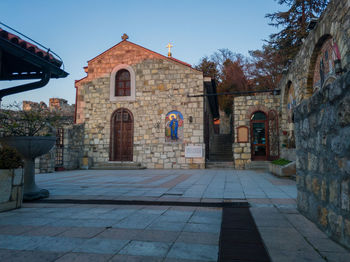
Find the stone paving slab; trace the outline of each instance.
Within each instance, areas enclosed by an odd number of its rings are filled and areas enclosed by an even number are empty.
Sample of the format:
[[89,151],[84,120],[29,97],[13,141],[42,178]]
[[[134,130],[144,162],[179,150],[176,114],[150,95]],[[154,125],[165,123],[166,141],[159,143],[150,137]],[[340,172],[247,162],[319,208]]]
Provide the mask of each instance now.
[[[201,229],[195,229],[193,233],[186,234],[183,228],[187,225],[194,214],[202,214],[206,217],[217,218],[221,216],[221,208],[153,206],[81,205],[70,205],[34,204],[24,204],[23,209],[10,211],[5,213],[0,213],[0,228],[8,229],[0,232],[0,261],[13,261],[7,258],[14,256],[16,261],[22,261],[28,253],[29,260],[25,262],[48,261],[156,261],[197,261],[216,261],[208,258],[217,257],[217,249],[220,227],[220,218],[209,222],[217,224],[215,234],[203,233],[196,235]],[[19,221],[31,219],[19,229],[11,231],[14,227],[10,221],[15,218]],[[49,225],[39,225],[33,220],[48,215]],[[148,221],[165,221],[168,225],[163,225],[162,230],[154,228],[153,224]],[[101,224],[110,225],[105,227],[94,227],[90,224],[92,220],[97,221]],[[57,213],[64,213],[71,217],[74,213],[75,219],[56,217]],[[181,250],[186,250],[190,248],[192,255],[178,254]],[[140,227],[140,221],[146,217],[147,222]],[[95,214],[95,220],[89,216],[85,216],[81,214]],[[112,214],[107,218],[98,217],[107,214]],[[127,221],[127,227],[123,224],[119,221]],[[36,258],[41,254],[45,254],[41,259]],[[172,223],[176,227],[171,227],[168,223]],[[114,215],[116,219],[111,219]]]
[[[56,261],[114,261],[190,262],[216,261],[217,257],[222,208],[187,206],[116,205],[87,204],[25,203],[21,209],[0,213],[0,261],[23,261],[27,262]],[[208,203],[248,201],[251,206],[250,210],[273,262],[306,261],[350,261],[349,251],[331,240],[311,222],[301,215],[296,209],[296,199],[297,193],[294,181],[278,178],[264,172],[229,170],[140,170],[126,171],[81,170],[37,175],[37,182],[41,187],[50,189],[50,199],[96,199],[156,201],[173,201],[181,203]]]
[[189,201],[200,201],[203,199],[216,199],[222,201],[226,199],[264,198],[295,199],[296,195],[295,182],[284,179],[276,178],[266,173],[257,173],[253,171],[221,170],[137,170],[130,171],[123,170],[80,170],[82,171],[59,172],[51,174],[40,174],[36,176],[37,183],[50,191],[50,198],[65,198],[92,199],[103,196],[108,199],[144,199],[150,197],[154,200],[164,200],[165,197],[174,200],[192,199]]

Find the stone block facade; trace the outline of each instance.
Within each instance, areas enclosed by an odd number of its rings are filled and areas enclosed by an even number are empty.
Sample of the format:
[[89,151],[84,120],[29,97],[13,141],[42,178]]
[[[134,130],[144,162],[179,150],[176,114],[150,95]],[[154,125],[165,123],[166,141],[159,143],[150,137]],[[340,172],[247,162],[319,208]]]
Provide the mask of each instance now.
[[[274,96],[269,93],[265,94],[260,94],[249,96],[242,96],[234,98],[233,107],[233,116],[234,122],[233,130],[234,134],[233,153],[234,161],[236,169],[244,169],[246,164],[250,163],[252,155],[251,152],[251,117],[254,112],[260,111],[265,113],[267,118],[270,111],[273,110],[277,113],[277,116],[279,116],[280,99],[279,95]],[[240,142],[238,139],[238,133],[237,131],[239,127],[246,127],[248,130],[248,141]]]
[[[317,89],[322,88],[319,83],[320,66],[319,62],[321,57],[326,55],[331,60],[325,61],[325,71],[330,63],[333,68],[333,74],[329,75],[325,74],[324,85],[325,85],[337,78],[342,72],[335,74],[335,66],[336,60],[340,60],[340,65],[343,71],[350,71],[350,27],[349,23],[350,19],[350,2],[347,0],[331,0],[324,12],[318,20],[316,27],[310,31],[301,48],[298,54],[289,66],[287,71],[279,84],[281,91],[281,111],[282,113],[280,121],[281,131],[280,137],[281,151],[281,156],[290,160],[295,160],[295,150],[294,125],[292,119],[292,112],[293,108],[304,100],[310,97]],[[327,42],[331,41],[334,48],[327,51]]]
[[22,203],[23,195],[23,169],[0,169],[0,212],[9,210],[21,207]]
[[[349,247],[349,212],[348,200],[349,196],[349,131],[349,76],[350,66],[350,0],[332,0],[326,9],[318,20],[316,27],[310,31],[298,54],[289,66],[287,71],[279,84],[281,91],[281,122],[280,145],[287,145],[282,151],[282,156],[293,155],[296,151],[297,184],[298,188],[298,207],[300,211],[336,240]],[[295,142],[296,150],[293,146],[293,132],[295,132]]]
[[[77,96],[77,106],[76,123],[85,123],[84,134],[84,154],[93,159],[94,165],[103,165],[111,160],[111,143],[115,131],[111,132],[112,126],[112,114],[122,108],[131,112],[133,119],[133,162],[139,163],[148,168],[205,168],[205,162],[204,154],[199,158],[185,158],[185,146],[190,145],[201,146],[204,153],[204,110],[203,97],[187,97],[187,94],[203,94],[203,73],[190,67],[191,66],[172,58],[165,57],[128,41],[122,42],[88,62],[88,67],[85,68],[88,76],[76,82]],[[111,100],[111,85],[113,70],[122,64],[135,74],[135,97],[123,101],[123,98],[117,100]],[[183,115],[183,141],[166,142],[165,135],[165,119],[167,114],[175,109]]]
[[298,208],[304,215],[314,222],[329,235],[334,239],[346,246],[350,248],[350,130],[350,73],[347,73],[331,84],[314,93],[310,99],[304,101],[294,110],[297,154],[297,166]]

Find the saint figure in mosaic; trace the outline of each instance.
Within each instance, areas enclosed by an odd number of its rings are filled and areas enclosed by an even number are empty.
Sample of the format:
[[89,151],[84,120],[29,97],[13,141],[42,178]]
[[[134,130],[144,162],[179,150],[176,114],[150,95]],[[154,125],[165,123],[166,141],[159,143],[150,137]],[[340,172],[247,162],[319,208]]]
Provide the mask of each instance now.
[[165,132],[166,142],[181,142],[183,138],[183,118],[182,114],[178,111],[173,110],[175,111],[170,111],[166,116]]

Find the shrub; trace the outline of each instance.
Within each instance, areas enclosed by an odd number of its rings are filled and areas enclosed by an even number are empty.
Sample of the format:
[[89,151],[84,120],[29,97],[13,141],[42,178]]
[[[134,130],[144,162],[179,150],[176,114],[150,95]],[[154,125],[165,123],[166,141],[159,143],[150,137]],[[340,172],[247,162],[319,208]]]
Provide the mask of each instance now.
[[0,169],[14,169],[23,166],[23,164],[21,158],[15,150],[11,148],[7,147],[4,147],[0,148]]
[[281,158],[282,159],[278,159],[271,162],[276,165],[280,165],[283,166],[288,164],[292,162],[291,161]]
[[28,110],[22,110],[20,105],[17,103],[12,104],[5,109],[0,111],[0,137],[13,136],[36,136],[55,135],[57,126],[62,126],[67,119],[56,112],[51,111],[46,108],[39,107]]

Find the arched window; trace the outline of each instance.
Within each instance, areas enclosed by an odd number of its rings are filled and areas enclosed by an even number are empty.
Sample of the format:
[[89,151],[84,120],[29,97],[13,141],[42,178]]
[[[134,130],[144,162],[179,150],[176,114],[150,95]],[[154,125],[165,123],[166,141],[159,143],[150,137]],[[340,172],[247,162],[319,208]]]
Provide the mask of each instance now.
[[135,101],[136,93],[136,81],[135,73],[132,67],[128,65],[124,64],[120,64],[115,67],[112,71],[110,77],[110,101],[114,102],[121,101]]
[[131,87],[130,74],[126,69],[121,69],[123,70],[119,70],[116,75],[115,86],[115,96],[130,96],[131,92],[130,87]]

